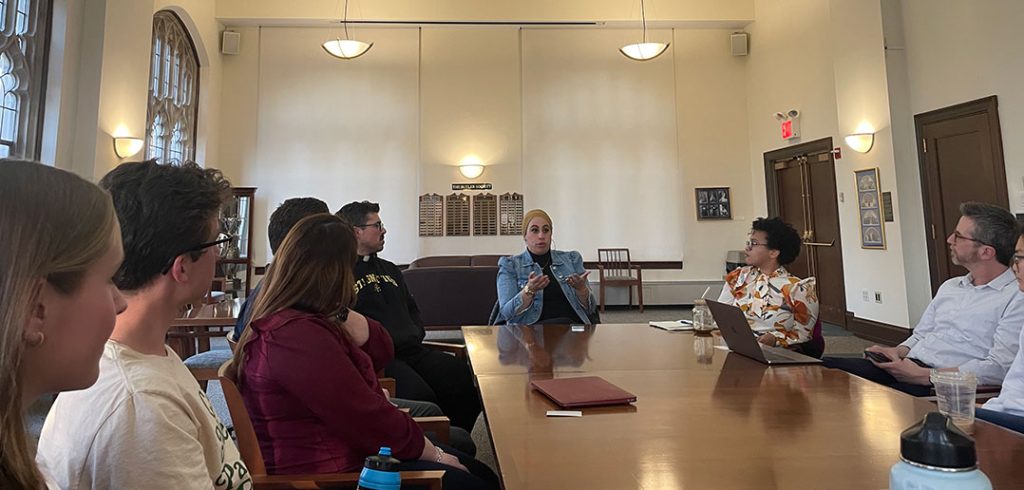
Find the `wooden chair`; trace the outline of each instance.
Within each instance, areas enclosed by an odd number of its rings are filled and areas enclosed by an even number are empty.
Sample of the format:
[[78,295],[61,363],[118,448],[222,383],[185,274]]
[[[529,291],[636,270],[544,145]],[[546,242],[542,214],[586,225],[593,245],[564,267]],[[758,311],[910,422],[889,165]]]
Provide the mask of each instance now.
[[[233,423],[241,458],[246,465],[253,482],[255,490],[277,489],[355,488],[358,484],[359,472],[326,474],[268,475],[265,464],[253,426],[241,395],[233,380],[222,374],[219,378]],[[444,471],[405,471],[400,473],[403,485],[413,485],[426,487],[430,490],[441,490]]]
[[183,362],[199,383],[204,393],[208,385],[208,381],[218,379],[223,365],[232,359],[237,344],[228,334],[227,341],[230,349],[226,350],[222,349],[211,350],[188,357]]
[[626,286],[629,292],[629,306],[632,307],[633,299],[632,287],[636,286],[638,294],[638,300],[640,312],[644,312],[643,299],[642,272],[640,265],[632,265],[628,248],[598,248],[599,291],[600,311],[605,312],[605,286]]

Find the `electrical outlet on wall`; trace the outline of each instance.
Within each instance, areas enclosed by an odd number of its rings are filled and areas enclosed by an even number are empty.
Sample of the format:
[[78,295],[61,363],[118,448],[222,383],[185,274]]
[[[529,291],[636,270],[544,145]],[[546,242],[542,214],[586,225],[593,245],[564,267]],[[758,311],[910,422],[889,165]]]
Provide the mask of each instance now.
[[868,302],[870,301],[869,296],[869,291],[866,289],[862,289],[862,297],[863,301]]
[[874,291],[874,299],[876,303],[882,303],[882,293],[879,291]]

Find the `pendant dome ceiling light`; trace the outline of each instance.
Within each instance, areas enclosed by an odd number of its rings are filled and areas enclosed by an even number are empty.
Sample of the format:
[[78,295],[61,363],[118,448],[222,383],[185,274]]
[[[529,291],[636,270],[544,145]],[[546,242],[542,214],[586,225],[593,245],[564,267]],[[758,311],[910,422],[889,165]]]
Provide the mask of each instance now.
[[348,4],[348,0],[345,1],[343,16],[344,39],[340,38],[332,39],[327,41],[322,44],[323,49],[332,56],[339,59],[347,60],[356,58],[364,54],[373,46],[372,42],[368,43],[353,39],[349,36],[347,18]]
[[647,36],[646,19],[645,15],[644,0],[641,0],[641,10],[643,37],[641,43],[629,44],[620,48],[620,52],[627,57],[636,61],[646,61],[659,57],[668,47],[670,43],[647,42]]

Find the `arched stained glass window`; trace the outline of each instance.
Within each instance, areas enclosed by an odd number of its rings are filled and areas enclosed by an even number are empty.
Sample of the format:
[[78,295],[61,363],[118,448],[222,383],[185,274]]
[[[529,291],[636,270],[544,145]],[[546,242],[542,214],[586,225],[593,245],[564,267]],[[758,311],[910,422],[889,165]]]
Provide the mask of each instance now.
[[165,144],[166,132],[165,119],[162,114],[157,114],[152,122],[149,126],[149,132],[147,140],[148,147],[147,154],[147,158],[155,159],[161,162],[165,161]]
[[178,165],[195,158],[196,140],[197,99],[199,66],[197,53],[191,38],[177,15],[169,11],[161,11],[154,14],[151,68],[151,78],[147,119],[147,158],[153,158],[160,162]]
[[44,96],[43,95],[46,65],[46,54],[50,6],[50,0],[0,0],[0,157],[38,158]]

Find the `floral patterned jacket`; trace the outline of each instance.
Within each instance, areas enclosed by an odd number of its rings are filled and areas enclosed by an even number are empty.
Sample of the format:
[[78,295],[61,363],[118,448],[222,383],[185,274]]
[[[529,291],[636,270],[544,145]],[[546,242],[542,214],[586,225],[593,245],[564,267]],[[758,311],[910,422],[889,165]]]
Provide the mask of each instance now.
[[777,339],[780,345],[784,347],[809,341],[818,316],[819,305],[816,290],[815,278],[800,279],[790,274],[784,267],[780,267],[770,274],[765,274],[757,268],[750,266],[744,266],[734,270],[725,277],[726,284],[719,298],[720,302],[735,305],[744,311],[751,327],[757,333],[771,332]]

